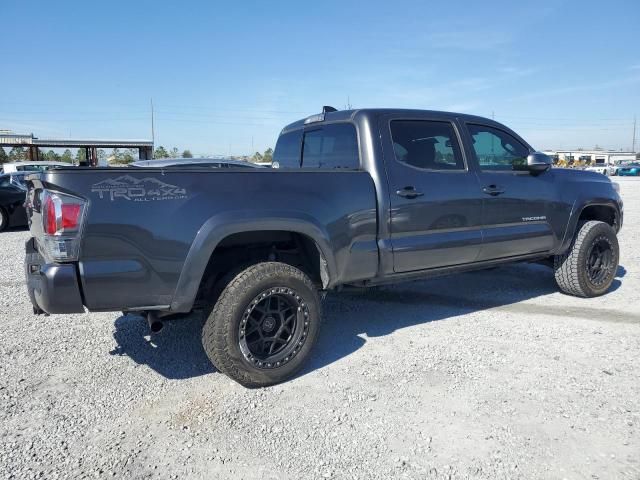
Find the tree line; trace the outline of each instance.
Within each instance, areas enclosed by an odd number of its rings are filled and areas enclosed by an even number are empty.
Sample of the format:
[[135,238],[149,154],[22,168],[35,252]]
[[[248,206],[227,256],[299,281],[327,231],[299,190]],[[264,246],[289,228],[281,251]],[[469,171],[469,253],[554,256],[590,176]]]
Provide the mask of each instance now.
[[[39,148],[38,155],[40,161],[54,161],[78,164],[82,162],[86,161],[85,148],[79,148],[74,155],[70,149],[66,149],[60,154],[51,149],[47,151]],[[128,164],[138,159],[138,153],[136,149],[128,149],[122,150],[115,148],[109,154],[106,150],[100,149],[96,150],[99,163]],[[163,146],[159,146],[153,151],[153,159],[184,158],[193,158],[192,152],[187,148],[181,152],[176,148],[167,149]],[[28,152],[25,148],[20,146],[14,147],[7,153],[4,148],[0,146],[0,163],[23,161],[28,160]],[[257,152],[250,156],[235,157],[249,162],[258,163],[264,162],[268,163],[272,162],[273,154],[273,148],[267,148],[263,153]]]
[[[84,147],[76,150],[75,156],[70,149],[66,149],[60,154],[51,149],[47,151],[40,149],[38,151],[38,158],[42,161],[54,161],[78,164],[87,160]],[[130,149],[122,150],[115,148],[109,153],[102,149],[97,149],[97,155],[99,162],[108,162],[118,164],[128,164],[138,159],[138,153],[136,149]],[[10,162],[25,161],[29,159],[28,151],[22,146],[12,147],[8,154],[4,148],[0,146],[0,164]],[[182,150],[182,154],[176,147],[168,150],[161,146],[155,149],[153,159],[176,158],[193,158],[193,155],[189,149]]]
[[260,152],[256,152],[251,156],[247,160],[253,163],[271,163],[273,158],[273,148],[268,148],[261,154]]

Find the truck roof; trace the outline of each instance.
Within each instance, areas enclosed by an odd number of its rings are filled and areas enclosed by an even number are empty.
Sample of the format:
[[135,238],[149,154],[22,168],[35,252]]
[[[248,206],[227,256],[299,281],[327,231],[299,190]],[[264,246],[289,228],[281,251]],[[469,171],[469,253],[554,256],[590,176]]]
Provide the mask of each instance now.
[[[352,121],[357,117],[361,116],[373,119],[381,115],[388,114],[401,114],[414,115],[418,114],[423,115],[427,114],[433,117],[445,120],[450,120],[456,118],[461,118],[470,121],[476,120],[484,123],[488,122],[499,125],[499,123],[487,118],[468,114],[433,110],[390,108],[364,108],[358,109],[332,111],[327,111],[323,113],[310,116],[296,121],[284,127],[281,133],[283,133],[301,128],[306,124],[313,123],[325,123],[345,121]],[[318,116],[318,121],[313,118]],[[323,119],[318,115],[324,115]]]

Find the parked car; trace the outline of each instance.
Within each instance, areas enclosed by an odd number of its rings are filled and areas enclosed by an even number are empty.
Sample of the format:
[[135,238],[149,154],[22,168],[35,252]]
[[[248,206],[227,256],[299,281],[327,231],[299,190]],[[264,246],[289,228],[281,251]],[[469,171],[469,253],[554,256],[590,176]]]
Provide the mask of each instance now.
[[640,162],[632,162],[618,168],[617,174],[620,176],[640,176]]
[[588,167],[587,167],[583,170],[587,171],[596,172],[605,175],[605,176],[610,174],[609,166],[608,166],[604,164],[600,164],[602,165],[596,165]]
[[318,336],[321,320],[321,296],[344,285],[365,287],[522,262],[537,261],[553,268],[560,291],[585,298],[605,294],[613,282],[619,259],[617,234],[623,223],[623,203],[611,179],[597,173],[551,167],[551,158],[538,152],[506,126],[487,118],[443,112],[390,109],[370,109],[339,111],[329,108],[284,127],[273,152],[280,169],[225,169],[215,172],[157,168],[104,168],[51,170],[31,179],[27,203],[32,239],[26,245],[25,267],[29,295],[36,313],[81,313],[85,310],[137,312],[147,317],[152,333],[160,330],[163,318],[178,318],[198,309],[209,316],[201,334],[204,350],[217,369],[247,387],[267,386],[290,378],[305,363]]
[[33,172],[44,171],[56,167],[67,167],[72,166],[68,163],[51,161],[22,161],[18,162],[2,163],[2,173],[27,172]]
[[10,227],[21,226],[27,225],[27,216],[24,206],[27,189],[24,179],[25,173],[15,173],[13,174],[4,174],[0,175],[0,232]]
[[248,162],[229,159],[183,158],[178,159],[141,160],[130,164],[131,167],[144,167],[167,168],[263,168],[262,166]]

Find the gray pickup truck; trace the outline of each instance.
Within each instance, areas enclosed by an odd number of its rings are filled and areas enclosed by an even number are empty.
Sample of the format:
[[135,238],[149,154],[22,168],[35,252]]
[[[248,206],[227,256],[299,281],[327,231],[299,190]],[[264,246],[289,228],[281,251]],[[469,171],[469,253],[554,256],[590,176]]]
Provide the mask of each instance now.
[[591,297],[606,293],[614,278],[620,254],[616,235],[623,223],[623,205],[615,184],[601,174],[551,168],[549,157],[538,153],[508,127],[486,118],[445,112],[391,109],[361,109],[341,112],[326,106],[322,112],[284,127],[275,146],[273,169],[75,168],[52,170],[33,177],[26,202],[32,238],[27,242],[25,267],[29,294],[36,313],[77,313],[85,310],[138,312],[148,318],[151,331],[159,331],[163,320],[202,310],[208,315],[202,334],[203,347],[217,369],[244,385],[254,387],[270,385],[291,377],[309,356],[321,324],[321,297],[326,291],[347,285],[365,287],[495,266],[511,262],[544,262],[554,269],[559,289],[574,296]]

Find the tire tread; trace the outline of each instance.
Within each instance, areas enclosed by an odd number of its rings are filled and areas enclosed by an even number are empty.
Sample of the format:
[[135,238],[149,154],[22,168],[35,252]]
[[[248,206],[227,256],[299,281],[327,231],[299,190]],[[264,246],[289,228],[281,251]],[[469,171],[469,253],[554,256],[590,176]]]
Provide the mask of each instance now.
[[[227,340],[227,334],[234,326],[234,314],[240,306],[238,302],[241,296],[248,286],[256,283],[267,277],[286,276],[295,278],[305,283],[308,288],[315,294],[315,287],[309,278],[300,270],[290,265],[278,262],[262,262],[251,266],[237,274],[222,291],[203,329],[202,336],[203,347],[216,369],[235,380],[246,387],[252,388],[264,386],[268,383],[260,372],[253,373],[240,365],[230,350],[231,346]],[[291,371],[290,375],[296,373]]]
[[612,228],[604,222],[592,220],[580,223],[578,227],[578,231],[569,249],[563,254],[554,256],[554,273],[556,282],[562,291],[573,296],[584,297],[591,297],[595,295],[580,281],[583,267],[580,260],[580,254],[589,234],[596,228],[605,225],[609,228]]

